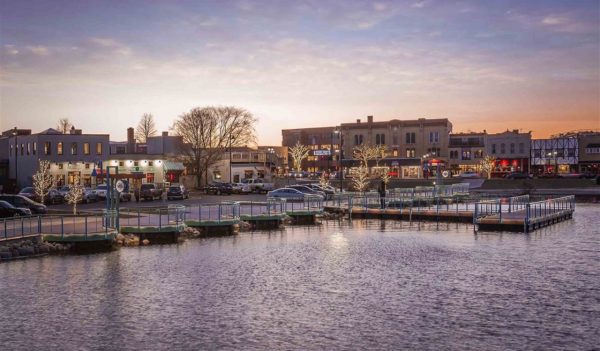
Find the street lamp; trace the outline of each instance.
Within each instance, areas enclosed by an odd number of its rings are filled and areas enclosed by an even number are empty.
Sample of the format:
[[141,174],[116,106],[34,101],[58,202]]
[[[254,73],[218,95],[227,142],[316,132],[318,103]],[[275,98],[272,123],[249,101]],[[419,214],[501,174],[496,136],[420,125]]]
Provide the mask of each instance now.
[[13,134],[15,138],[15,183],[18,189],[18,141],[17,143],[18,128],[14,126],[12,135]]
[[342,158],[343,160],[343,136],[341,132],[341,130],[336,127],[333,133],[337,135],[339,140],[339,145],[338,166],[338,172],[340,176],[340,192],[343,192],[343,182],[344,176]]

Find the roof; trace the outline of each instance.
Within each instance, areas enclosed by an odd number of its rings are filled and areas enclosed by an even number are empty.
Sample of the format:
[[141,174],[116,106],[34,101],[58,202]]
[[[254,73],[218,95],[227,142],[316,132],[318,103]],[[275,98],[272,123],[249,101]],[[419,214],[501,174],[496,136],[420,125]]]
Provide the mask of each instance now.
[[49,128],[43,131],[38,133],[38,134],[49,135],[58,135],[63,134],[63,133],[57,130],[52,128]]
[[586,148],[598,148],[600,147],[600,143],[589,143],[591,144],[587,144]]

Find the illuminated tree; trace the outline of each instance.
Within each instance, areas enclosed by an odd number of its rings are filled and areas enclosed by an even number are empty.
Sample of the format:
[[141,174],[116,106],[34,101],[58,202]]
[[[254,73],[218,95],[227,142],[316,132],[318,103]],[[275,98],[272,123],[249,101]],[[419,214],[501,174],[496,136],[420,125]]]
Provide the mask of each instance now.
[[65,199],[68,203],[73,205],[73,214],[76,215],[77,213],[76,211],[77,203],[82,201],[83,199],[85,189],[84,186],[80,184],[79,176],[75,176],[74,184],[70,185],[69,192],[65,195]]
[[33,184],[34,190],[36,197],[39,201],[43,203],[45,197],[48,193],[53,184],[53,178],[50,172],[50,162],[46,160],[39,160],[39,168],[37,172],[33,176]]
[[297,172],[301,172],[301,164],[302,160],[306,158],[308,155],[310,150],[307,146],[303,145],[298,141],[293,147],[289,148],[289,151],[291,155],[294,162]]
[[375,165],[378,166],[379,162],[385,157],[386,151],[386,146],[382,145],[371,146],[366,144],[362,144],[355,147],[353,153],[354,158],[359,160],[363,166],[367,169],[367,175],[371,174],[370,173],[370,169],[368,166],[368,160],[375,160]]
[[323,172],[320,177],[319,182],[320,186],[325,187],[329,185],[329,181],[328,180],[325,176],[325,172]]
[[480,162],[479,164],[483,173],[486,175],[487,179],[491,179],[491,172],[493,171],[495,164],[496,159],[492,156],[486,155]]
[[368,187],[370,182],[369,180],[369,176],[367,167],[362,164],[355,169],[353,173],[352,184],[354,189],[359,192],[365,192]]

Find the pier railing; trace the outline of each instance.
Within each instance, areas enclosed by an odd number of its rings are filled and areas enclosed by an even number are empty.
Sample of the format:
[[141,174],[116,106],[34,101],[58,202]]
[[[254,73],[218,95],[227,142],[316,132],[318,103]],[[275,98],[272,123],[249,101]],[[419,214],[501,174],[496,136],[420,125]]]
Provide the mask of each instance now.
[[210,222],[215,222],[220,223],[226,221],[238,221],[240,218],[240,202],[222,202],[220,203],[199,204],[188,205],[186,208],[184,220],[187,221]]
[[539,221],[544,220],[550,217],[564,215],[562,214],[573,212],[575,208],[575,199],[574,195],[571,195],[562,197],[549,199],[541,201],[533,202],[526,204],[525,211],[525,220],[526,232],[529,225]]
[[63,239],[67,237],[79,236],[83,240],[88,240],[92,236],[96,237],[100,236],[106,238],[114,232],[116,228],[109,226],[105,226],[108,222],[106,216],[102,214],[85,214],[81,215],[41,215],[2,219],[0,223],[0,239],[8,239],[40,235],[51,235]]
[[161,231],[167,230],[169,231],[173,230],[177,231],[181,229],[185,219],[186,211],[186,207],[182,205],[170,205],[167,207],[152,207],[124,208],[120,209],[119,223],[121,228],[126,227],[130,229],[140,230],[152,228]]

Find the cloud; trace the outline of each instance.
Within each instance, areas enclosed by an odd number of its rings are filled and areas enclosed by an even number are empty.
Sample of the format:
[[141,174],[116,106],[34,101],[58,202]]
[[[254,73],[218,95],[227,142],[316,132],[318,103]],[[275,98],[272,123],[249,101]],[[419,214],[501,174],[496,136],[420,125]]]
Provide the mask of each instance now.
[[40,56],[47,56],[49,53],[49,51],[47,47],[43,46],[27,46],[27,48],[29,51],[35,55]]
[[17,49],[16,49],[15,45],[10,44],[6,44],[5,46],[4,44],[4,51],[8,53],[10,55],[15,55],[19,54],[19,50]]
[[558,25],[563,24],[567,22],[567,19],[563,17],[549,16],[547,16],[542,19],[542,24],[549,25]]
[[416,8],[423,8],[425,6],[426,2],[425,0],[421,1],[418,1],[412,4],[411,7]]

